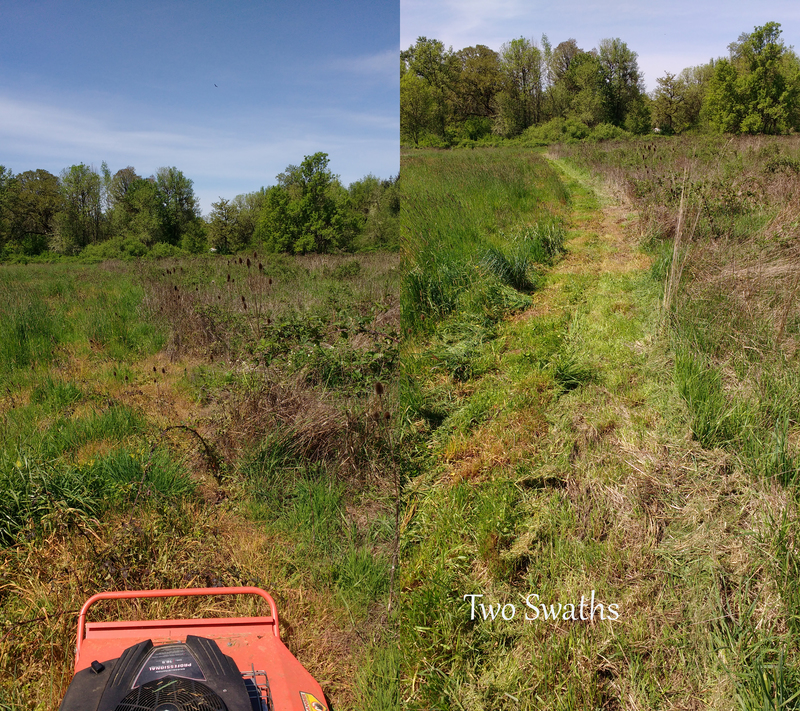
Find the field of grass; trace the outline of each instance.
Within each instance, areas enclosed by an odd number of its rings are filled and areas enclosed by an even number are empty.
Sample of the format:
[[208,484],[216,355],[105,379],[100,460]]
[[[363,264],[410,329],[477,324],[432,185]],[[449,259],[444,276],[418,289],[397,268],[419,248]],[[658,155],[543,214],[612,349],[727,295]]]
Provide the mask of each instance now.
[[[446,709],[791,709],[800,707],[800,205],[800,144],[796,138],[703,138],[550,147],[548,153],[515,147],[455,151],[411,150],[402,154],[401,255],[269,257],[257,254],[91,265],[0,266],[0,708],[56,708],[70,678],[76,609],[97,590],[256,584],[275,595],[289,647],[318,680],[337,710]],[[203,603],[154,602],[155,615],[249,614],[255,606],[211,598]],[[108,605],[97,612],[132,617],[141,610]]]
[[[725,179],[745,167],[762,175],[762,197],[790,187],[795,158],[781,142],[738,146],[672,141],[570,147],[543,157],[516,149],[404,153],[402,232],[408,248],[402,298],[405,329],[403,401],[409,430],[419,433],[419,473],[406,487],[401,549],[400,669],[408,709],[796,708],[800,689],[798,646],[798,443],[796,257],[781,263],[788,275],[756,284],[753,262],[737,262],[737,283],[723,265],[710,266],[710,256],[760,255],[765,265],[773,248],[792,256],[799,243],[785,206],[748,198],[743,181],[728,195]],[[545,228],[559,230],[558,247],[541,259],[529,259],[511,281],[512,269],[491,269],[490,249],[511,259]],[[740,201],[736,220],[725,208],[726,200]],[[742,165],[721,165],[728,149]],[[689,183],[703,194],[690,199]]]
[[800,339],[800,215],[800,140],[788,138],[699,139],[569,151],[574,161],[605,175],[630,196],[644,217],[646,243],[658,257],[654,269],[665,283],[662,301],[673,331],[677,385],[691,412],[693,437],[709,448],[719,447],[735,453],[748,469],[791,487],[800,468],[792,443],[800,414],[800,370],[797,366]]
[[[387,644],[390,573],[395,537],[395,496],[402,449],[395,446],[399,343],[399,257],[383,254],[341,257],[268,258],[250,255],[95,265],[33,265],[0,267],[0,614],[0,708],[56,708],[71,677],[76,612],[85,599],[100,590],[257,584],[272,593],[277,602],[287,644],[322,685],[336,709],[358,708],[362,695],[373,696]],[[252,614],[252,603],[209,598],[206,602],[154,603],[150,614]],[[97,610],[128,617],[143,613],[130,605]]]

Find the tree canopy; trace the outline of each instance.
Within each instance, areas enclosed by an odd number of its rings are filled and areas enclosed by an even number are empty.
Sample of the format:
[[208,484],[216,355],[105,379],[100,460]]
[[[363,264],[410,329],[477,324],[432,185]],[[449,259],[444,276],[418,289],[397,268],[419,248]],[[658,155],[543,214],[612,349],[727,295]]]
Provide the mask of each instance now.
[[792,49],[782,42],[780,24],[771,21],[742,35],[728,46],[729,56],[658,78],[655,90],[648,96],[636,53],[620,38],[602,38],[594,49],[584,51],[572,37],[553,46],[545,34],[538,41],[520,36],[501,45],[498,52],[480,44],[455,51],[437,40],[423,37],[401,54],[401,140],[417,146],[450,146],[465,142],[548,135],[548,126],[569,127],[569,137],[599,137],[656,132],[671,134],[690,130],[741,133],[785,133],[800,129],[800,61]]
[[291,165],[275,179],[278,184],[230,199],[219,197],[207,219],[201,216],[192,180],[174,166],[161,167],[150,177],[141,177],[131,165],[112,173],[104,162],[99,170],[83,163],[67,167],[58,177],[42,169],[16,174],[0,165],[0,260],[24,255],[32,256],[50,252],[68,255],[86,254],[93,257],[140,256],[150,252],[168,254],[181,250],[197,253],[213,247],[217,252],[230,253],[257,246],[261,249],[293,253],[342,251],[352,249],[397,248],[399,239],[399,198],[396,179],[382,181],[370,175],[346,188],[330,170],[328,154],[321,152],[306,157],[299,165]]
[[798,127],[798,91],[800,87],[800,63],[792,50],[786,47],[780,37],[780,23],[770,22],[763,26],[756,27],[752,33],[740,36],[739,40],[729,46],[731,58],[719,60],[709,81],[705,109],[710,124],[716,131],[736,133],[785,133]]

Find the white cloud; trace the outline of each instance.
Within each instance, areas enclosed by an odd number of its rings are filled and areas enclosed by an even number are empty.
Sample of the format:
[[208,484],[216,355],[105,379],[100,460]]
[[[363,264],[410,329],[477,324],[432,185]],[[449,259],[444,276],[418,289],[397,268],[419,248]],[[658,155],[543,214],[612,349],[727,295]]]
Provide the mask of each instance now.
[[325,65],[335,71],[345,71],[365,76],[392,76],[399,75],[399,48],[391,48],[381,52],[353,57],[335,58]]
[[192,179],[204,211],[221,195],[229,197],[275,183],[275,176],[291,164],[298,164],[304,156],[323,150],[331,155],[331,169],[349,183],[371,172],[387,177],[397,171],[399,156],[387,151],[385,134],[400,130],[398,116],[336,110],[325,113],[323,123],[314,115],[274,115],[267,121],[241,125],[235,132],[185,124],[170,131],[130,128],[125,124],[146,122],[142,116],[121,120],[118,113],[100,118],[92,113],[0,95],[0,144],[5,148],[2,159],[14,172],[42,168],[57,174],[70,165],[81,162],[98,166],[105,159],[112,171],[132,164],[139,174],[148,175],[165,165],[175,165]]
[[[786,44],[797,44],[795,24],[800,18],[800,5],[794,0],[773,0],[767,10],[749,0],[733,0],[704,3],[693,0],[674,0],[669,3],[656,3],[651,0],[580,0],[561,4],[537,0],[401,0],[401,46],[406,49],[421,35],[440,40],[456,49],[481,43],[498,50],[502,43],[516,37],[539,38],[543,32],[555,44],[569,37],[576,38],[580,46],[589,49],[604,37],[620,37],[641,57],[649,53],[692,52],[685,66],[696,63],[694,56],[708,58],[725,54],[728,43],[736,39],[740,33],[771,20],[782,22]],[[691,38],[691,48],[684,44],[685,38]]]

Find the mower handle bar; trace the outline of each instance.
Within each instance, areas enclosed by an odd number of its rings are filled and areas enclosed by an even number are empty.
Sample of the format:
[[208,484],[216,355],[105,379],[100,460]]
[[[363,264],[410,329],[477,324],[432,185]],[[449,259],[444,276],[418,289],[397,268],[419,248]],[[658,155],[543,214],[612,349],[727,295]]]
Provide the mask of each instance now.
[[279,637],[277,609],[273,598],[262,589],[250,586],[244,587],[198,588],[151,590],[101,592],[90,597],[82,607],[78,617],[77,644],[78,650],[85,635],[86,616],[89,609],[93,604],[101,600],[177,597],[252,594],[262,597],[269,605],[271,614],[274,624],[274,634]]

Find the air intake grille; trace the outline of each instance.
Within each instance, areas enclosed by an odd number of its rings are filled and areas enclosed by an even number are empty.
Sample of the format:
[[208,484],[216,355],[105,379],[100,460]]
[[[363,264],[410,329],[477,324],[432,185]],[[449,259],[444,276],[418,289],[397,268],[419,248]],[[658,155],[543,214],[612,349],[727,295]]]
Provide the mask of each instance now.
[[227,707],[221,698],[204,684],[188,679],[168,676],[146,683],[130,692],[116,707],[116,711],[227,711]]

